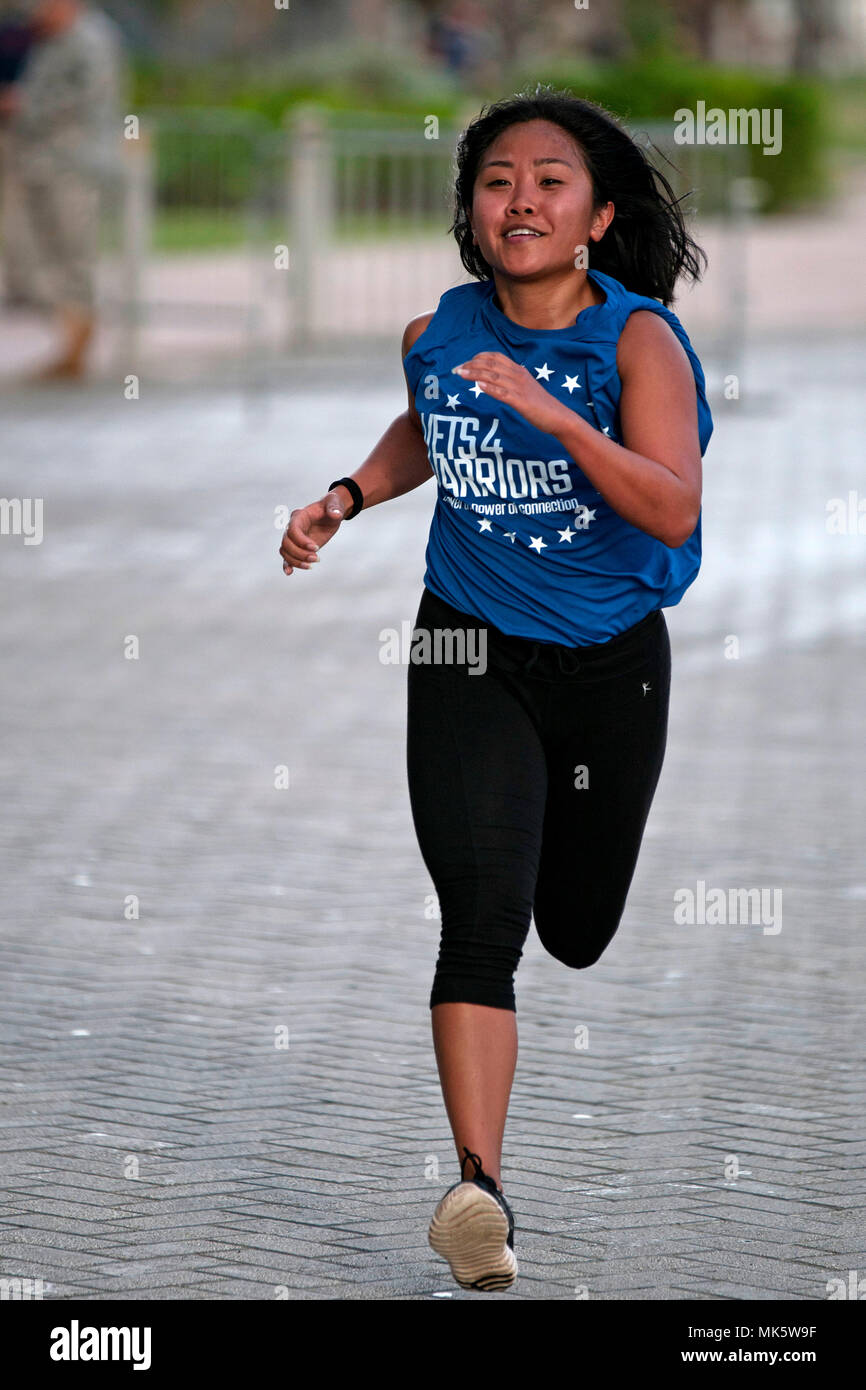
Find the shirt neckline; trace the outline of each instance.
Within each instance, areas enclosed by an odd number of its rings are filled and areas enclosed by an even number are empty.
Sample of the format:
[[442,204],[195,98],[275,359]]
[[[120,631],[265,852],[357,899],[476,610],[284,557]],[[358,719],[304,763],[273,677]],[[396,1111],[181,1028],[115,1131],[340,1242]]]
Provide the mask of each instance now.
[[612,310],[612,288],[609,277],[589,267],[586,274],[604,293],[606,299],[600,304],[589,305],[579,312],[572,324],[556,329],[536,329],[527,327],[509,318],[494,302],[496,287],[493,279],[483,282],[485,291],[481,310],[487,317],[490,325],[518,339],[536,339],[551,340],[576,336],[578,329],[582,332],[587,325],[607,316]]

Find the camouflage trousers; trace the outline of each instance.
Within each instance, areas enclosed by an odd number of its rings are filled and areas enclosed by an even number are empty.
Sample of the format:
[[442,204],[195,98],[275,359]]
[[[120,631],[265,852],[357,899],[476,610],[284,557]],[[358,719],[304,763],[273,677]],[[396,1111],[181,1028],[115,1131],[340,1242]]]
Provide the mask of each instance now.
[[99,188],[94,178],[66,169],[28,168],[27,159],[7,144],[3,152],[3,242],[4,276],[7,295],[18,296],[43,307],[72,306],[91,311],[95,305],[96,268],[98,259],[100,203]]

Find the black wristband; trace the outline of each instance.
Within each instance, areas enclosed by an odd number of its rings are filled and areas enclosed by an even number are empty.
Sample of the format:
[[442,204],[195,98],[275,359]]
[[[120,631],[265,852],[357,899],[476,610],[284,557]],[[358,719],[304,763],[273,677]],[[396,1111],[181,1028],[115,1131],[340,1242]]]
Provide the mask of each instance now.
[[353,519],[362,510],[364,503],[364,498],[360,488],[354,480],[348,477],[344,477],[333,482],[329,485],[329,491],[341,485],[345,487],[351,494],[353,501],[353,506],[352,510],[344,514],[343,520]]

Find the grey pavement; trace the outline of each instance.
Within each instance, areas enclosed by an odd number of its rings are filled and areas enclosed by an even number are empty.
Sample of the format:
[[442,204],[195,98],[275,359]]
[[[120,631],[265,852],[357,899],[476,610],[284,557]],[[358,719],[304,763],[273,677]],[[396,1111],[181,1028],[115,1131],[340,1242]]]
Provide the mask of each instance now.
[[[44,499],[42,543],[0,535],[3,586],[2,1011],[0,1277],[43,1279],[48,1299],[827,1299],[829,1280],[866,1277],[863,994],[866,981],[863,740],[866,535],[827,531],[827,500],[864,497],[862,338],[795,338],[752,351],[735,403],[713,398],[717,428],[704,465],[704,569],[680,604],[666,611],[674,658],[668,752],[623,922],[601,961],[579,973],[546,956],[532,930],[516,977],[520,1055],[505,1141],[503,1182],[515,1212],[520,1279],[505,1295],[461,1292],[425,1241],[431,1210],[458,1171],[432,1053],[428,1001],[438,937],[431,886],[412,832],[404,763],[406,667],[380,663],[380,631],[416,617],[433,482],[344,526],[313,572],[283,576],[273,509],[302,505],[361,460],[406,399],[395,357],[287,370],[251,392],[218,380],[199,391],[142,385],[141,400],[125,401],[120,388],[34,390],[4,400],[3,496]],[[675,893],[698,887],[781,893],[782,924],[676,922]],[[574,862],[575,913],[588,865]]]

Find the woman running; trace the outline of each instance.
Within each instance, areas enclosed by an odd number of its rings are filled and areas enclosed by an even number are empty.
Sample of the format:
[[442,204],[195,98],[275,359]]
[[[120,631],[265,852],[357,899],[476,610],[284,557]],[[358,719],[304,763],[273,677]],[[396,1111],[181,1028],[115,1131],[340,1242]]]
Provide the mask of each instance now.
[[667,745],[671,647],[662,608],[676,604],[698,573],[701,557],[702,458],[713,429],[700,362],[670,304],[680,274],[699,279],[705,255],[688,235],[671,186],[608,111],[565,92],[540,86],[485,108],[461,135],[457,148],[453,232],[472,282],[446,290],[435,311],[411,320],[402,341],[409,404],[352,477],[335,481],[322,499],[292,513],[280,549],[286,573],[309,568],[344,519],[436,478],[437,492],[415,634],[408,674],[407,765],[412,814],[420,850],[438,895],[442,934],[430,1000],[435,1053],[462,1176],[437,1203],[428,1238],[464,1289],[505,1289],[515,1281],[514,1219],[501,1185],[501,1149],[517,1054],[514,976],[532,918],[545,950],[574,970],[597,962],[620,924]]

